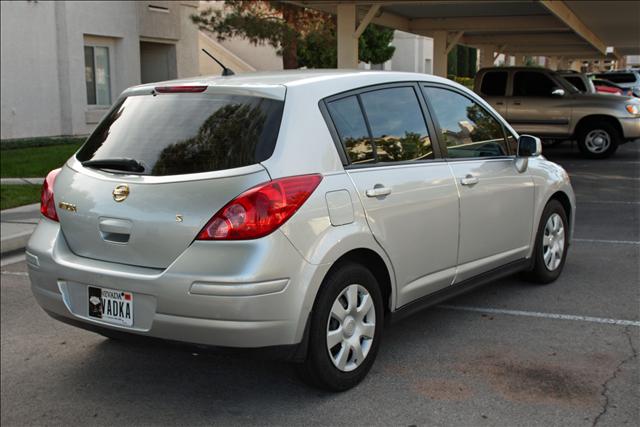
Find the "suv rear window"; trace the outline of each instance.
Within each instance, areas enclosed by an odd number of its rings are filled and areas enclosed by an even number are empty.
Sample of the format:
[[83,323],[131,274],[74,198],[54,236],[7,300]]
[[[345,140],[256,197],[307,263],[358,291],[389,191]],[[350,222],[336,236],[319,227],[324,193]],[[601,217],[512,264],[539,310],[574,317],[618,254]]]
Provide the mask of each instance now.
[[563,75],[564,79],[577,88],[579,91],[584,93],[587,92],[587,87],[585,86],[585,82],[583,81],[581,77],[577,76]]
[[269,158],[273,153],[280,126],[284,102],[260,97],[218,94],[190,94],[177,94],[135,95],[121,100],[103,120],[76,155],[78,161],[130,158],[142,163],[144,170],[140,174],[157,176],[186,174],[222,170],[255,164]]
[[610,81],[614,83],[636,83],[636,75],[633,73],[604,73],[602,74],[596,74],[596,78],[603,79]]

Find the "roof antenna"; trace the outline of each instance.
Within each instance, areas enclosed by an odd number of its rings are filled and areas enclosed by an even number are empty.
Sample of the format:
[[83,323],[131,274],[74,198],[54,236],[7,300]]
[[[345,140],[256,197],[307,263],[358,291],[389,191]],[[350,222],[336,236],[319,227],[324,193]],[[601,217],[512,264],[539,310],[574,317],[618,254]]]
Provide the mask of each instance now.
[[229,68],[228,68],[206,50],[203,47],[202,51],[212,59],[223,69],[222,74],[222,76],[228,76],[236,74]]

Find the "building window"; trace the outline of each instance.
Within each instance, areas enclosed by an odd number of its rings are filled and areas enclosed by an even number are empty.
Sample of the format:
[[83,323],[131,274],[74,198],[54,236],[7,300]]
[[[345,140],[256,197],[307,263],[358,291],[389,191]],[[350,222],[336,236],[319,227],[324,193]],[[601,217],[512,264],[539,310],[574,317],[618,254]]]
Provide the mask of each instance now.
[[111,105],[110,77],[109,56],[109,48],[96,46],[84,46],[85,62],[85,74],[87,98],[88,105]]

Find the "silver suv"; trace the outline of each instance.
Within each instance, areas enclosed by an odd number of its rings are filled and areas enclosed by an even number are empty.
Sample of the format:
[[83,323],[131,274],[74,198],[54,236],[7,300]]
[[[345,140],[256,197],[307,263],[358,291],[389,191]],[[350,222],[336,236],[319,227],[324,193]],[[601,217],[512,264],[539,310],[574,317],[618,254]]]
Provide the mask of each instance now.
[[475,80],[474,90],[492,105],[518,132],[531,134],[542,138],[560,140],[575,139],[583,155],[590,158],[605,158],[614,154],[620,144],[640,137],[640,99],[614,95],[581,93],[557,73],[543,68],[527,67],[497,67],[479,70]]
[[521,271],[537,283],[549,283],[561,275],[575,216],[574,194],[565,170],[541,156],[538,138],[517,135],[489,105],[464,87],[440,78],[413,73],[324,71],[259,74],[176,81],[134,87],[125,91],[80,150],[61,169],[50,172],[43,187],[40,223],[28,244],[27,257],[33,293],[39,304],[56,319],[112,337],[151,337],[199,345],[280,350],[297,363],[304,378],[326,389],[343,390],[356,385],[371,368],[382,338],[383,324],[499,277]]

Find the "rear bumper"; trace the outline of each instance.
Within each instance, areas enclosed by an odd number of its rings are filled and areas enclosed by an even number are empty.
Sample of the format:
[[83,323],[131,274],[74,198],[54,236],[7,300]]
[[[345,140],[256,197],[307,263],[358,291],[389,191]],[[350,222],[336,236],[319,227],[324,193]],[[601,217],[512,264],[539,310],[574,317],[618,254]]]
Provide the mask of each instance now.
[[640,118],[624,117],[626,118],[618,118],[621,125],[623,133],[624,140],[632,140],[640,138]]
[[[77,256],[69,250],[58,223],[42,219],[27,247],[27,260],[33,293],[38,303],[50,314],[81,324],[137,335],[208,346],[251,348],[295,345],[302,340],[311,307],[303,306],[307,292],[314,292],[328,269],[325,265],[314,265],[307,263],[280,230],[260,240],[237,242],[195,242],[165,270],[157,270],[95,260]],[[129,328],[110,324],[88,317],[88,285],[133,292],[133,326]]]

